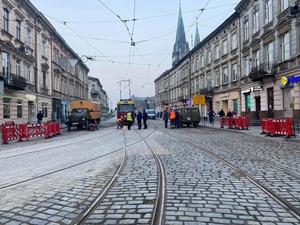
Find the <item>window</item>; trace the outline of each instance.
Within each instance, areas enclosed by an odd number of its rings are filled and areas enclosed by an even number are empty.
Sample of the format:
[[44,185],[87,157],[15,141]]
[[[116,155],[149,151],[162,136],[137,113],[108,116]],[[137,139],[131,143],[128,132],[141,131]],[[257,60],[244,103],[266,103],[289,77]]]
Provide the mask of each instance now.
[[44,116],[44,117],[48,117],[48,109],[47,111],[48,107],[48,104],[44,102],[42,102],[42,112]]
[[258,31],[259,29],[259,22],[258,11],[255,11],[253,14],[253,29],[254,33]]
[[249,36],[249,24],[248,20],[245,20],[243,25],[245,25],[243,27],[244,41],[248,40]]
[[195,71],[195,65],[194,61],[192,61],[191,70],[192,73],[196,72]]
[[32,35],[32,33],[30,29],[28,27],[27,30],[27,34],[26,45],[29,47],[31,47]]
[[17,118],[22,118],[22,100],[17,100]]
[[209,51],[211,50],[207,51],[207,64],[210,64],[211,62],[211,51]]
[[250,72],[250,59],[248,55],[245,59],[244,64],[244,76],[248,76]]
[[3,118],[5,119],[10,118],[10,99],[8,98],[3,98]]
[[274,61],[274,47],[273,42],[270,42],[270,43],[266,45],[266,59],[268,63],[273,63]]
[[253,53],[254,61],[254,66],[257,67],[259,66],[260,62],[260,57],[259,50],[258,50]]
[[287,7],[288,9],[289,4],[289,0],[281,0],[281,11],[284,11]]
[[218,69],[216,72],[216,86],[219,86],[220,84],[220,72]]
[[16,61],[16,75],[20,77],[21,75],[21,61],[22,60],[18,59]]
[[17,18],[16,23],[16,38],[19,40],[21,40],[21,20],[18,20]]
[[196,59],[196,65],[195,63],[196,70],[197,70],[201,69],[199,67],[199,58]]
[[30,65],[27,65],[27,69],[26,78],[28,83],[31,83],[31,69]]
[[218,45],[216,46],[215,47],[215,59],[219,59],[220,55],[219,53],[220,49],[219,50],[219,45]]
[[3,30],[6,30],[4,31],[9,32],[9,13],[8,9],[4,8],[3,11]]
[[45,56],[46,56],[47,50],[47,42],[43,40],[42,45],[42,55]]
[[223,55],[227,54],[228,52],[227,44],[227,40],[224,40],[222,43],[223,51]]
[[272,10],[272,0],[266,0],[265,3],[265,24],[266,24],[272,21],[273,17]]
[[232,35],[231,38],[231,49],[236,49],[237,47],[237,34],[236,33]]
[[43,70],[43,86],[45,89],[47,84],[46,79],[46,72],[47,71]]
[[232,65],[232,81],[236,81],[237,79],[237,64],[236,63]]
[[10,57],[8,53],[6,52],[2,52],[2,75],[3,73],[4,77],[9,78],[10,72],[10,66],[9,57]]
[[204,66],[204,58],[203,54],[200,58],[200,67],[203,68]]
[[227,68],[223,68],[223,84],[227,84],[228,82],[228,68],[226,67]]
[[286,60],[290,58],[290,48],[289,44],[290,46],[289,37],[289,33],[284,34],[281,38],[281,53],[282,61]]

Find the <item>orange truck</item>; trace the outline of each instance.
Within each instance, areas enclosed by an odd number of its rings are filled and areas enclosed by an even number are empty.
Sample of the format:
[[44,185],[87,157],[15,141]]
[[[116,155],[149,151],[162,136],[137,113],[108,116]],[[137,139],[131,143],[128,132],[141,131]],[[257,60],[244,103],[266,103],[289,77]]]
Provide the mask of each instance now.
[[70,131],[72,127],[77,127],[77,129],[82,129],[83,127],[89,131],[92,126],[98,129],[100,125],[101,121],[101,107],[100,103],[91,101],[92,100],[75,100],[71,102],[70,107],[70,115],[66,118],[66,122],[64,123],[68,126],[68,131]]

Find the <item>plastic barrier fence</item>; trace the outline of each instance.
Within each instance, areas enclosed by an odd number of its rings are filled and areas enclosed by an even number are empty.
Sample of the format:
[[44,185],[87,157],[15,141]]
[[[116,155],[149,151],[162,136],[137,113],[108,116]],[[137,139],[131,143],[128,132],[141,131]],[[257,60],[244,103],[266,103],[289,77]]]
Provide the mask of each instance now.
[[40,137],[50,138],[55,136],[60,135],[60,123],[58,122],[52,122],[37,124],[23,124],[17,125],[12,122],[6,122],[2,128],[2,144],[7,144],[9,140],[14,140],[23,141],[23,139],[29,140],[27,139],[31,138]]
[[249,128],[249,118],[247,117],[237,116],[239,117],[221,117],[220,120],[220,127],[223,128],[226,126],[231,129],[244,129],[248,130]]
[[293,123],[291,118],[279,118],[275,119],[271,118],[265,118],[261,120],[262,130],[262,134],[266,134],[270,136],[285,136],[289,137],[293,135]]

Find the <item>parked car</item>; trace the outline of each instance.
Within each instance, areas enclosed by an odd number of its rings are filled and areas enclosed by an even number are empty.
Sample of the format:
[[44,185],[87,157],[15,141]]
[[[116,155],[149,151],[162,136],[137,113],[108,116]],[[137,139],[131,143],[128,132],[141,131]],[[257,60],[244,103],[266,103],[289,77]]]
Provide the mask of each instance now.
[[145,110],[148,115],[148,118],[151,119],[156,119],[156,114],[154,109],[147,109]]
[[185,125],[189,128],[192,123],[194,127],[197,127],[201,119],[200,118],[200,114],[199,109],[198,107],[186,106],[187,107],[178,108],[178,110],[180,114],[180,122],[181,126]]

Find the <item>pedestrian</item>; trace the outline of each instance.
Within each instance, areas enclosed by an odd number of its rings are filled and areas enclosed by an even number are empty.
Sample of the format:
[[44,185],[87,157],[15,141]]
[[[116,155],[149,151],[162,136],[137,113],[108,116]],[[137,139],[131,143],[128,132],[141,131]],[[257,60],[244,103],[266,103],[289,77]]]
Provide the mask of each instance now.
[[213,124],[214,122],[214,116],[217,114],[211,109],[208,113],[210,123]]
[[142,129],[147,129],[147,123],[148,115],[146,111],[144,109],[143,111],[143,115],[142,116],[144,128]]
[[232,116],[235,117],[238,115],[236,113],[233,109],[232,114]]
[[179,128],[180,126],[180,114],[178,110],[176,108],[175,113],[175,128]]
[[121,129],[120,128],[122,129],[123,127],[123,123],[121,118],[119,118],[116,120],[117,124],[117,129]]
[[222,108],[219,113],[220,118],[221,117],[224,117],[225,115],[225,113]]
[[137,114],[137,118],[136,116],[138,125],[138,130],[140,130],[142,125],[142,114],[140,110],[139,110]]
[[131,130],[131,127],[133,120],[132,116],[132,112],[128,112],[126,118],[127,122],[128,130]]
[[232,117],[233,115],[231,111],[229,110],[226,116],[228,117]]
[[42,123],[43,118],[44,116],[42,112],[40,110],[39,113],[37,115],[37,120],[38,124]]
[[171,129],[174,128],[175,118],[176,114],[175,116],[175,111],[172,109],[170,109],[169,117],[170,121],[170,127]]
[[165,124],[165,128],[169,127],[168,126],[168,121],[169,117],[168,112],[167,110],[164,110],[163,115],[163,119]]

